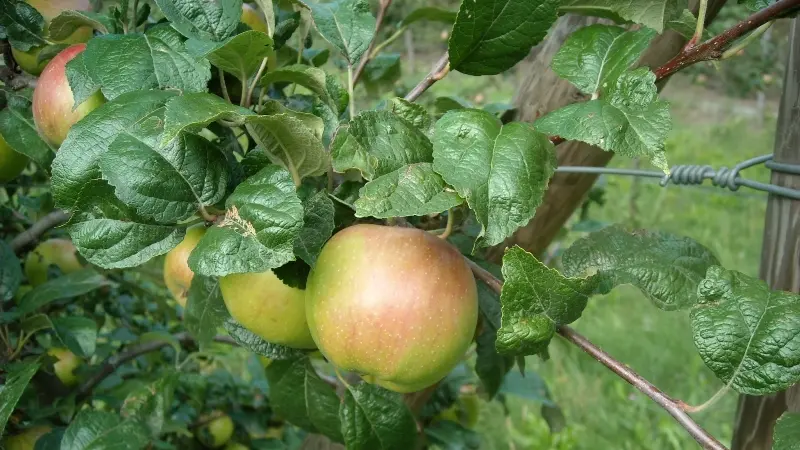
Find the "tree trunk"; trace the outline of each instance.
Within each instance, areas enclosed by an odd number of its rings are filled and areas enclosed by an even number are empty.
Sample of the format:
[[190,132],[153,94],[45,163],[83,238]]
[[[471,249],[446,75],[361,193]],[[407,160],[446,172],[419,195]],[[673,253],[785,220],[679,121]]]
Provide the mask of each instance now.
[[[517,120],[532,122],[543,114],[581,99],[580,93],[568,82],[559,78],[549,67],[552,58],[570,33],[585,26],[599,21],[595,18],[568,15],[561,18],[542,44],[536,47],[520,66],[521,76],[514,104],[518,111]],[[551,180],[543,202],[530,223],[501,245],[489,250],[487,257],[497,262],[501,259],[505,248],[511,245],[518,245],[537,256],[543,253],[581,202],[596,180],[597,175],[579,174],[556,174]],[[614,154],[580,142],[565,142],[557,147],[558,164],[564,166],[606,166]],[[678,53],[685,44],[687,39],[672,31],[668,31],[656,38],[641,59],[640,64],[654,68],[666,62]],[[707,15],[709,21],[715,16],[726,0],[710,0]]]
[[[772,289],[800,292],[800,201],[771,195],[768,201],[762,251],[760,275]],[[732,450],[768,450],[772,448],[773,429],[776,421],[784,411],[800,412],[800,385],[796,385],[784,392],[762,397],[744,395],[740,396],[732,445]],[[792,21],[789,53],[782,100],[779,114],[774,151],[774,162],[800,164],[800,18]],[[800,190],[800,175],[773,171],[771,180],[773,184]]]

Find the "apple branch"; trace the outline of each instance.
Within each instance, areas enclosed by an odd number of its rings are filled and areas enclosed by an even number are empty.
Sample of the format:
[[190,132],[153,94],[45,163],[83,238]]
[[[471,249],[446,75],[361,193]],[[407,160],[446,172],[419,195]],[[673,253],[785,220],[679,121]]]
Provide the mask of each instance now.
[[353,86],[357,83],[361,76],[366,66],[373,57],[373,53],[378,37],[386,16],[386,13],[393,0],[381,0],[380,3],[376,19],[375,34],[368,48],[362,57],[353,76]]
[[446,52],[436,63],[427,76],[421,81],[405,96],[405,100],[412,102],[416,100],[430,87],[449,73],[449,56]]
[[[699,425],[689,416],[682,401],[673,399],[626,365],[614,358],[568,326],[561,325],[557,329],[557,333],[569,342],[575,345],[601,363],[617,375],[629,383],[664,409],[705,449],[714,450],[727,450],[727,448]],[[465,258],[476,277],[497,293],[501,292],[503,283],[493,275],[470,260]]]
[[69,220],[69,214],[62,210],[56,210],[43,217],[35,223],[27,230],[19,234],[11,241],[10,246],[13,251],[17,253],[30,244],[34,242],[43,234],[50,229],[54,228],[63,224]]

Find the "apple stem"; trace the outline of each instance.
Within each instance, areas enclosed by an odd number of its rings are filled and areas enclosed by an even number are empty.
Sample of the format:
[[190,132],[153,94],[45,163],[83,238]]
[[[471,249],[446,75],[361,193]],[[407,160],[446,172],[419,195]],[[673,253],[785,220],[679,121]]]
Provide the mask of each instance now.
[[452,208],[447,210],[447,221],[445,231],[438,235],[439,238],[446,240],[451,234],[453,230],[454,226],[454,216]]

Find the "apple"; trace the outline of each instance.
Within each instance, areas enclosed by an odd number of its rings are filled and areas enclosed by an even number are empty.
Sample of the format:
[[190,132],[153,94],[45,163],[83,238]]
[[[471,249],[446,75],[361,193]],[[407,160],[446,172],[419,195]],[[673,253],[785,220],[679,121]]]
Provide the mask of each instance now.
[[51,264],[57,266],[65,274],[71,273],[79,270],[83,268],[76,255],[76,248],[70,240],[66,239],[50,239],[39,244],[26,258],[24,270],[29,283],[35,287],[47,281],[48,268]]
[[226,275],[220,279],[220,288],[224,302],[231,316],[243,326],[268,342],[303,349],[312,349],[316,346],[306,323],[305,294],[303,290],[287,286],[270,270],[259,273],[247,273]]
[[53,364],[55,373],[59,380],[66,386],[73,386],[77,383],[78,379],[74,372],[74,371],[80,364],[80,360],[77,356],[67,349],[63,348],[50,348],[47,353],[59,360]]
[[21,433],[13,436],[8,436],[2,440],[0,447],[6,450],[33,450],[38,439],[53,429],[47,425],[39,425],[28,428]]
[[2,135],[0,135],[0,183],[4,183],[10,181],[18,176],[28,164],[28,158],[24,155],[13,150],[4,139]]
[[421,230],[365,224],[359,224],[340,231],[325,245],[307,281],[306,309],[311,335],[324,356],[339,368],[358,373],[367,381],[397,392],[406,393],[421,390],[441,380],[461,361],[472,340],[477,325],[478,303],[476,282],[467,264],[457,250],[442,239]]
[[87,44],[77,44],[64,49],[49,62],[40,76],[33,94],[32,105],[33,115],[35,124],[42,138],[55,147],[59,147],[66,137],[69,128],[106,101],[99,90],[74,109],[74,99],[65,72],[65,67],[68,62],[85,50]]
[[[69,10],[92,11],[90,0],[26,0],[26,2],[37,10],[43,17],[45,21],[45,36],[50,22],[61,13]],[[12,53],[20,68],[32,75],[38,76],[45,68],[47,61],[38,62],[38,56],[43,47],[34,47],[26,52],[12,48]],[[77,29],[69,36],[63,40],[51,40],[56,44],[74,44],[87,42],[93,35],[93,31],[91,27],[85,26]]]
[[477,424],[480,413],[480,400],[477,394],[473,393],[460,395],[455,404],[449,408],[441,412],[437,415],[436,419],[441,420],[447,420],[458,423],[469,429],[473,429]]
[[231,442],[226,445],[225,450],[248,450],[250,449],[242,444],[235,442]]
[[233,435],[234,428],[234,424],[230,416],[223,414],[209,422],[200,430],[198,437],[204,445],[213,448],[218,448],[224,446],[230,440]]
[[188,265],[188,259],[190,254],[207,230],[204,225],[198,225],[188,229],[182,242],[168,252],[165,258],[163,273],[165,283],[171,293],[177,302],[183,307],[185,307],[189,291],[194,274]]
[[265,33],[267,33],[268,29],[266,21],[258,10],[249,4],[243,3],[242,8],[241,22],[245,23],[247,25],[253,30]]

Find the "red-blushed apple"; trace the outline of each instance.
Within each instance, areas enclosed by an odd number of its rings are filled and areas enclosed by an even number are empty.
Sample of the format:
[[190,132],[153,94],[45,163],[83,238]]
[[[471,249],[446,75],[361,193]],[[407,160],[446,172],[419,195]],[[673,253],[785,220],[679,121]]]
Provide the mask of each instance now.
[[198,225],[188,229],[182,242],[167,253],[164,262],[163,275],[165,283],[167,287],[177,302],[183,307],[185,307],[189,291],[194,274],[188,265],[188,260],[189,256],[207,230],[204,225]]
[[56,375],[65,386],[74,386],[78,381],[77,377],[74,373],[74,371],[80,364],[80,360],[77,356],[67,349],[63,348],[50,348],[47,353],[57,359],[58,361],[54,363],[54,370]]
[[[45,21],[45,27],[44,34],[47,35],[47,31],[52,20],[63,12],[71,10],[84,11],[92,11],[90,0],[26,0],[26,2],[37,10],[43,17]],[[39,62],[38,57],[43,47],[34,47],[26,52],[12,48],[12,53],[15,60],[23,70],[33,75],[40,75],[48,61]],[[87,42],[93,35],[92,27],[84,26],[78,28],[69,36],[62,40],[50,40],[55,44],[74,44]]]
[[230,315],[245,328],[269,342],[299,349],[311,349],[316,348],[306,321],[305,291],[284,284],[271,270],[259,273],[231,274],[220,278],[220,287],[223,299]]
[[33,450],[38,439],[49,432],[53,429],[48,425],[38,425],[26,429],[22,432],[13,436],[7,436],[0,443],[0,448],[7,450]]
[[24,270],[30,284],[35,287],[47,281],[48,268],[51,264],[56,266],[65,274],[71,273],[79,270],[83,268],[76,255],[76,249],[73,243],[67,239],[50,239],[39,244],[26,258]]
[[230,416],[217,412],[211,414],[219,415],[199,430],[198,438],[206,447],[217,448],[224,446],[230,440],[233,435],[234,429],[234,424]]
[[99,90],[74,109],[74,98],[66,76],[65,67],[68,62],[85,50],[86,44],[77,44],[64,49],[47,64],[38,81],[33,96],[32,106],[34,121],[41,137],[55,147],[59,147],[66,137],[70,128],[97,107],[104,103],[105,99]]
[[8,144],[1,134],[0,137],[0,182],[6,183],[20,175],[20,174],[28,164],[28,158],[24,155],[13,150]]
[[341,230],[325,245],[309,277],[307,284],[306,307],[308,322],[313,338],[323,355],[340,368],[358,373],[367,381],[397,392],[405,393],[421,390],[441,380],[461,361],[472,340],[477,325],[478,305],[476,282],[467,264],[456,249],[438,237],[417,229],[361,224]]
[[247,25],[253,30],[265,33],[268,32],[267,24],[260,12],[254,7],[245,3],[242,6],[242,10],[241,21]]

